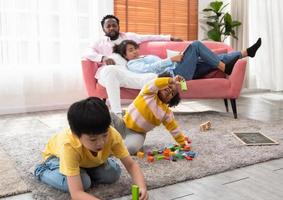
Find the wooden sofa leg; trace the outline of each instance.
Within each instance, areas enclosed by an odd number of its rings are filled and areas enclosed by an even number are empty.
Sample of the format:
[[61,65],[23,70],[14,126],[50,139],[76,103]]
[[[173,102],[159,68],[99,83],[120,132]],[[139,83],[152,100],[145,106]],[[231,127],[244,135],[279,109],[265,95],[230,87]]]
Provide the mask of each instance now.
[[237,119],[237,110],[236,103],[236,99],[230,99],[231,104],[233,112],[234,118]]
[[229,112],[228,103],[227,99],[224,99],[224,103],[226,108],[226,112]]

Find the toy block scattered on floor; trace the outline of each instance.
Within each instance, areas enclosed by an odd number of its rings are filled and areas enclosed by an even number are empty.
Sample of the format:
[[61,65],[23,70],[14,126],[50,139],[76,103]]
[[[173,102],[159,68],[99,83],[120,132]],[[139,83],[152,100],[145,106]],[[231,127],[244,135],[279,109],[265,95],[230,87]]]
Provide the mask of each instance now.
[[209,121],[206,122],[200,125],[200,131],[203,132],[208,131],[211,127],[211,122]]
[[[182,146],[174,144],[169,144],[164,147],[165,148],[160,148],[151,150],[147,150],[146,153],[140,151],[137,153],[137,157],[142,159],[142,158],[146,157],[147,161],[150,163],[154,162],[155,161],[165,160],[172,161],[176,161],[179,159],[193,160],[193,159],[196,155],[196,153],[191,150],[191,144]],[[191,143],[187,136],[186,141],[189,141],[190,144]]]
[[143,157],[144,159],[144,152],[139,151],[138,153],[137,151],[137,157],[142,159]]
[[131,191],[132,193],[132,200],[139,200],[139,187],[136,185],[132,185]]

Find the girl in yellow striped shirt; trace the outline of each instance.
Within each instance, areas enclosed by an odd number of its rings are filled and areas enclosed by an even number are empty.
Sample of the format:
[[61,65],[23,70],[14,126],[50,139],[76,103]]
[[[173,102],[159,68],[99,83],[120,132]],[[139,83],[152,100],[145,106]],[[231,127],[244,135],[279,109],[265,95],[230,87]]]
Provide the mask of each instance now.
[[147,133],[155,127],[160,125],[162,123],[171,134],[177,143],[181,145],[186,145],[185,137],[184,133],[180,129],[178,124],[170,107],[175,106],[180,102],[180,98],[179,93],[177,88],[177,84],[183,79],[180,75],[173,78],[168,74],[164,74],[160,76],[168,76],[166,77],[160,77],[152,81],[145,85],[139,94],[135,99],[129,106],[125,115],[122,120],[112,112],[112,122],[114,126],[121,134],[125,138],[125,143],[129,151],[132,156],[134,154],[142,148]]

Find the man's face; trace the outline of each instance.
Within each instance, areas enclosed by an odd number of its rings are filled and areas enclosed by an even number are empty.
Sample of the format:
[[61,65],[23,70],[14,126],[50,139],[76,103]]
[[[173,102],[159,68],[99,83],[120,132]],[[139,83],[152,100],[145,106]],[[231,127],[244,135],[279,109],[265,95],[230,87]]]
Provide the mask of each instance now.
[[168,104],[172,98],[176,95],[178,91],[176,85],[174,84],[169,84],[171,85],[167,85],[169,86],[163,89],[158,91],[158,96],[161,101]]
[[110,18],[110,19],[105,20],[103,27],[103,30],[106,36],[108,36],[111,40],[115,40],[118,39],[119,35],[119,26],[117,22],[114,18]]
[[101,151],[105,145],[107,141],[108,137],[108,132],[107,132],[105,133],[104,133],[96,135],[82,134],[80,138],[79,139],[83,146],[92,152],[96,153],[97,152]]

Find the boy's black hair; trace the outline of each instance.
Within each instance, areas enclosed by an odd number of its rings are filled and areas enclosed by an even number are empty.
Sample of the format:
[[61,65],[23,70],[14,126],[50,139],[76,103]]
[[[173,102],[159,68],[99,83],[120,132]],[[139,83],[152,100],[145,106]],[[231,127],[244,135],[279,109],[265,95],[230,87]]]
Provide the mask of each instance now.
[[107,19],[115,19],[116,20],[118,25],[119,25],[119,20],[116,16],[112,15],[106,15],[106,17],[105,15],[101,21],[101,25],[103,29],[104,24]]
[[140,47],[139,46],[135,41],[131,40],[126,40],[122,41],[119,45],[114,45],[113,48],[113,53],[115,53],[119,54],[124,58],[127,60],[126,55],[127,45],[129,44],[133,45],[136,49]]
[[108,108],[105,103],[104,101],[97,97],[89,97],[89,98],[73,103],[70,107],[67,114],[69,125],[73,133],[79,137],[80,138],[82,134],[94,135],[98,135],[107,132],[111,122],[111,117]]
[[[179,92],[177,92],[175,96],[168,102],[168,106],[170,107],[177,106],[180,102],[181,100]],[[159,79],[161,77],[172,77],[172,75],[168,72],[164,72],[158,75]]]

